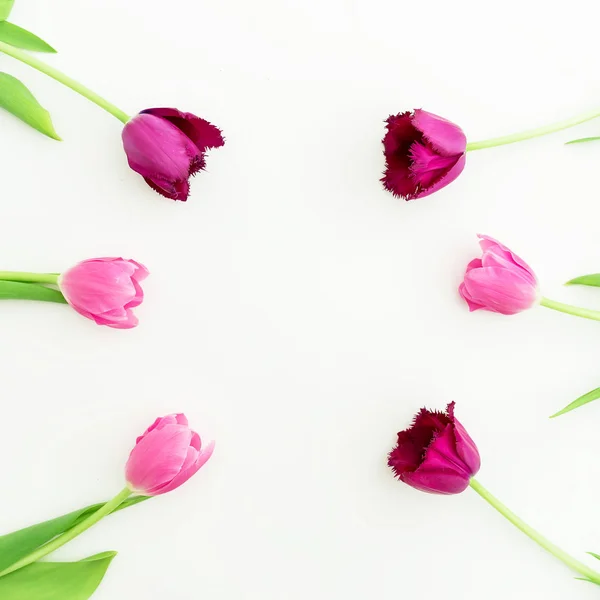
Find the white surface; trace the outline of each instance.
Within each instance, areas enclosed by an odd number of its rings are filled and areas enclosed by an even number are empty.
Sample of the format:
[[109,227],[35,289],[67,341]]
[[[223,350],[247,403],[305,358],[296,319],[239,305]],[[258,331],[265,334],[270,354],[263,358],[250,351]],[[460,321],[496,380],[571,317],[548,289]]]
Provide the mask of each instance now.
[[110,496],[122,487],[122,466],[136,435],[159,414],[184,410],[201,432],[218,440],[214,458],[193,481],[175,493],[113,517],[66,548],[59,556],[74,559],[112,548],[120,551],[95,598],[299,600],[310,598],[474,600],[596,598],[598,590],[579,581],[470,493],[450,498],[423,495],[395,481],[385,466],[387,452],[419,406],[443,407],[451,399],[484,457],[480,480],[523,517],[577,557],[600,548],[598,455],[600,403],[551,422],[546,416],[600,383],[598,324],[541,309],[510,318],[468,311],[455,292],[465,265],[477,253],[476,231],[496,235],[536,268],[546,296],[600,307],[600,292],[560,288],[569,277],[600,270],[598,165],[600,145],[564,148],[563,140],[600,133],[600,122],[540,140],[473,154],[460,180],[431,198],[405,204],[380,189],[382,121],[391,113],[420,106],[460,123],[471,141],[555,121],[600,105],[596,19],[584,18],[592,3],[572,1],[567,8],[508,0],[495,10],[473,1],[411,3],[382,0],[179,0],[17,1],[11,20],[40,34],[61,51],[48,60],[132,112],[151,106],[176,106],[208,118],[224,130],[228,144],[208,157],[208,171],[193,180],[191,201],[179,205],[155,195],[125,164],[118,121],[58,84],[2,56],[0,68],[23,78],[52,114],[64,143],[50,141],[1,113],[2,208],[1,269],[57,271],[90,256],[121,255],[143,261],[151,271],[138,330],[117,331],[95,326],[64,306],[5,302],[0,308],[3,405],[0,442],[3,478],[0,531],[7,531]]

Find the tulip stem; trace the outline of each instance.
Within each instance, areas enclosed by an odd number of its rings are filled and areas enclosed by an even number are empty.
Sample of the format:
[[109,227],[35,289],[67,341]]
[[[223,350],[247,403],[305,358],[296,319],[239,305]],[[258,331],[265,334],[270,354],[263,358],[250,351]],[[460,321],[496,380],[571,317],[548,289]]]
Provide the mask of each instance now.
[[600,585],[600,573],[592,569],[583,563],[573,557],[551,542],[530,526],[521,519],[494,496],[476,480],[472,478],[469,486],[495,509],[532,540],[557,558],[574,571],[578,573],[588,580],[592,582]]
[[126,123],[130,120],[130,116],[102,97],[60,71],[27,53],[4,42],[0,42],[0,51],[38,70],[73,90],[99,106],[111,114],[124,123]]
[[542,297],[540,301],[541,305],[554,310],[576,316],[593,320],[600,321],[600,311],[582,308],[571,305],[558,302],[552,300],[544,297]]
[[0,271],[0,280],[18,282],[37,283],[57,285],[59,274],[53,273],[38,273],[22,272]]
[[9,300],[14,299],[40,301],[63,303],[67,303],[67,301],[62,293],[57,289],[34,283],[26,283],[14,281],[0,281],[0,300]]
[[518,133],[480,141],[468,143],[466,147],[466,151],[471,151],[489,148],[513,143],[522,141],[560,131],[580,124],[593,119],[600,117],[600,111],[594,109],[594,111],[580,115],[576,117],[550,125],[538,128],[528,130]]
[[37,561],[66,544],[98,522],[103,518],[116,510],[132,493],[129,488],[124,488],[119,494],[85,519],[54,539],[0,572],[0,577],[2,577],[31,564]]

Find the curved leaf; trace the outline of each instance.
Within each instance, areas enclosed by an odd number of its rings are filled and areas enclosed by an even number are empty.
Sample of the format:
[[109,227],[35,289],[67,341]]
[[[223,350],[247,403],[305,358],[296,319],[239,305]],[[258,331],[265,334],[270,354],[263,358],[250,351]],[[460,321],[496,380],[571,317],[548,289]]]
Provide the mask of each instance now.
[[33,95],[24,84],[14,77],[5,73],[0,73],[0,106],[30,126],[51,138],[60,141],[61,139],[55,131],[50,115],[39,103]]
[[566,142],[566,145],[570,145],[575,144],[596,141],[600,140],[600,137],[596,136],[597,137],[589,137],[577,139]]
[[0,21],[3,21],[8,18],[13,7],[15,0],[0,0]]
[[[76,525],[103,506],[103,503],[99,503],[23,529],[5,535],[0,537],[0,571],[8,567],[59,535]],[[116,512],[124,509],[149,499],[150,497],[136,496],[128,499],[119,506]]]
[[550,418],[554,418],[560,416],[569,412],[586,404],[596,400],[600,398],[600,388],[596,388],[580,397],[568,405],[560,411],[550,416]]
[[31,51],[49,53],[56,53],[56,50],[42,39],[27,30],[6,21],[0,21],[0,40],[15,47]]
[[0,578],[0,599],[5,600],[87,600],[95,592],[102,580],[116,552],[104,552],[77,562],[66,562],[62,563],[48,562],[37,562]]
[[565,285],[583,285],[596,287],[600,287],[600,273],[596,274],[592,274],[578,277],[574,279],[568,281]]

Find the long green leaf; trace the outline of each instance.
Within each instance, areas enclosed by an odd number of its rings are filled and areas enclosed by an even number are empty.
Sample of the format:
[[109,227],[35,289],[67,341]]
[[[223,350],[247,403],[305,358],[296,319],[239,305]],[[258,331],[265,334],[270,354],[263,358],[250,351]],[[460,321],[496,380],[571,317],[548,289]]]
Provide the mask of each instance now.
[[589,137],[577,139],[566,142],[566,145],[570,145],[575,144],[596,141],[600,140],[600,137],[595,136],[597,137]]
[[600,560],[600,555],[597,554],[592,552],[588,552],[586,553],[593,557],[597,559],[598,560]]
[[581,276],[568,281],[565,285],[583,285],[587,286],[600,287],[600,273],[596,274],[593,274]]
[[14,77],[5,73],[0,73],[0,106],[35,129],[55,140],[61,140],[55,130],[49,113],[39,103],[33,95],[24,84]]
[[105,552],[77,562],[66,562],[62,563],[48,562],[38,562],[0,578],[0,599],[5,600],[87,600],[95,592],[102,580],[116,552]]
[[0,21],[3,21],[8,18],[13,7],[15,0],[0,0]]
[[62,303],[68,303],[62,293],[58,290],[41,285],[32,283],[26,283],[7,281],[0,281],[0,299],[18,299],[42,301]]
[[565,414],[586,404],[596,400],[600,398],[600,388],[596,388],[580,397],[574,401],[558,412],[550,416],[550,418],[554,418]]
[[[10,533],[0,537],[0,571],[13,564],[33,551],[74,526],[104,505],[102,502],[23,529]],[[137,496],[128,499],[120,505],[116,512],[144,501],[149,497]]]
[[56,53],[56,50],[46,42],[31,32],[7,21],[3,20],[0,23],[0,40],[15,47],[31,51],[49,53]]

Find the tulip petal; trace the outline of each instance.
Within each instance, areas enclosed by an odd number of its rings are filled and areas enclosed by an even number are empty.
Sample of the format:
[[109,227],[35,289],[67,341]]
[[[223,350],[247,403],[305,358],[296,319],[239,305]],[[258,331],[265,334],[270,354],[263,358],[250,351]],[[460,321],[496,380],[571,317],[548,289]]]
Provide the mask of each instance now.
[[167,120],[173,124],[192,140],[199,150],[203,152],[210,148],[216,148],[224,145],[224,139],[220,129],[209,122],[191,113],[183,112],[173,108],[152,108],[141,111],[141,114],[150,114]]
[[470,313],[481,309],[485,309],[485,305],[478,303],[472,299],[463,281],[459,287],[459,294],[466,302],[468,305]]
[[435,149],[439,153],[448,156],[463,154],[466,150],[467,139],[462,129],[455,124],[439,116],[421,109],[416,109],[412,118],[412,123],[415,128],[422,133],[425,138]]
[[482,263],[483,266],[499,266],[509,268],[514,265],[520,267],[523,271],[523,275],[534,284],[538,282],[533,270],[527,263],[505,246],[491,237],[479,234],[480,246],[483,252]]
[[185,461],[192,434],[191,430],[184,426],[176,424],[168,424],[161,428],[156,428],[143,437],[131,452],[126,469],[126,478],[131,488],[138,493],[149,495],[154,495],[155,491],[164,486],[165,482],[171,482],[180,471]]
[[145,177],[144,179],[149,186],[161,195],[173,200],[183,201],[187,201],[189,194],[189,182],[185,179],[172,182],[158,179],[152,179]]
[[190,449],[190,455],[189,464],[186,456],[186,462],[179,473],[175,476],[171,482],[164,487],[159,489],[155,494],[156,495],[163,494],[172,491],[185,483],[210,459],[214,451],[215,442],[211,441],[205,448],[199,451],[195,449]]
[[481,305],[490,311],[506,315],[512,315],[532,307],[537,302],[537,289],[527,277],[523,275],[521,270],[513,271],[496,267],[483,267],[479,269],[474,269],[465,274],[464,279],[463,297],[468,297],[475,303]]
[[415,195],[414,199],[419,199],[430,195],[441,189],[456,180],[465,168],[466,160],[466,155],[461,155],[456,162],[447,172],[428,188],[421,191]]
[[417,489],[431,493],[446,494],[455,494],[464,491],[468,486],[471,474],[456,451],[453,424],[449,424],[442,432],[437,435],[425,451],[425,455],[419,467],[413,472],[403,473],[401,479]]

